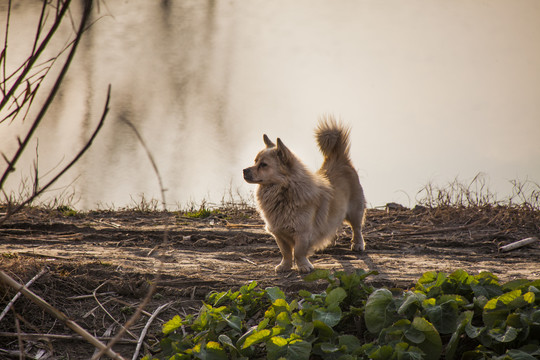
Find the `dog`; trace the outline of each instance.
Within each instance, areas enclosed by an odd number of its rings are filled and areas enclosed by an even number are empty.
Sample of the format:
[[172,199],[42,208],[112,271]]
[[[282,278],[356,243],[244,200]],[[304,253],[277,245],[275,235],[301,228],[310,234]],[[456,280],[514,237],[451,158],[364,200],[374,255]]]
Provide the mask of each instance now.
[[349,154],[349,139],[350,129],[337,122],[333,116],[322,116],[314,133],[318,144],[324,158],[321,168],[315,173],[311,172],[293,152],[278,137],[275,145],[266,134],[262,137],[266,147],[257,154],[254,165],[243,170],[243,177],[248,183],[257,184],[256,197],[260,213],[266,224],[266,230],[273,235],[282,255],[281,263],[275,268],[277,273],[290,271],[295,261],[299,273],[306,273],[313,270],[313,266],[307,258],[316,251],[324,248],[335,240],[337,231],[345,220],[352,229],[351,249],[355,251],[365,251],[365,245],[362,232],[365,216],[366,202],[357,172],[353,167]]

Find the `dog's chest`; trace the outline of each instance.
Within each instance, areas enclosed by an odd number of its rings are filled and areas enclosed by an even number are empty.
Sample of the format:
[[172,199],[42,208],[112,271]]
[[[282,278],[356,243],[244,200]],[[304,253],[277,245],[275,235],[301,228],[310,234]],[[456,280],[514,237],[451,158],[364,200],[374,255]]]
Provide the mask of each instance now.
[[306,203],[291,195],[286,189],[272,188],[260,188],[257,192],[257,200],[265,221],[266,221],[268,230],[272,232],[280,231],[293,232],[297,231],[298,223],[304,223],[306,215]]

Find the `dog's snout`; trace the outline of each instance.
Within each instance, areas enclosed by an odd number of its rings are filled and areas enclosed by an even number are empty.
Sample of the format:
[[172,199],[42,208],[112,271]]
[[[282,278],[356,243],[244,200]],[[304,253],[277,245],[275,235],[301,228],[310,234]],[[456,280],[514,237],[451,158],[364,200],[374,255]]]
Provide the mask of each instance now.
[[245,168],[247,169],[243,169],[243,175],[244,179],[248,180],[251,179],[251,173],[250,168]]

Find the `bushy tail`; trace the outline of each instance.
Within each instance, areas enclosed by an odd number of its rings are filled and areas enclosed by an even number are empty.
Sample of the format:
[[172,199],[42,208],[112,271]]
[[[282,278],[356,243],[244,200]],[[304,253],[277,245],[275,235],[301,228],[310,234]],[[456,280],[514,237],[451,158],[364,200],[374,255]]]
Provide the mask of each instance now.
[[323,115],[320,119],[317,127],[315,133],[318,145],[321,151],[326,159],[333,159],[342,158],[349,159],[349,137],[350,129],[337,122],[332,115]]

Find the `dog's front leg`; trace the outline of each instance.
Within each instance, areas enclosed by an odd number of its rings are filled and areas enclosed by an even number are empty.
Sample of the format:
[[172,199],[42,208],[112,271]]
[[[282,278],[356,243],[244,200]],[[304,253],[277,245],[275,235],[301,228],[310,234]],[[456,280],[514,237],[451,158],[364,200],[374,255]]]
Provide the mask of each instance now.
[[286,272],[291,270],[293,265],[293,253],[292,240],[282,236],[274,235],[274,237],[282,255],[282,259],[280,264],[274,268],[277,273],[282,272]]
[[311,272],[314,268],[313,266],[307,258],[309,250],[309,237],[300,235],[295,239],[294,254],[295,261],[299,272],[302,273],[307,273]]

